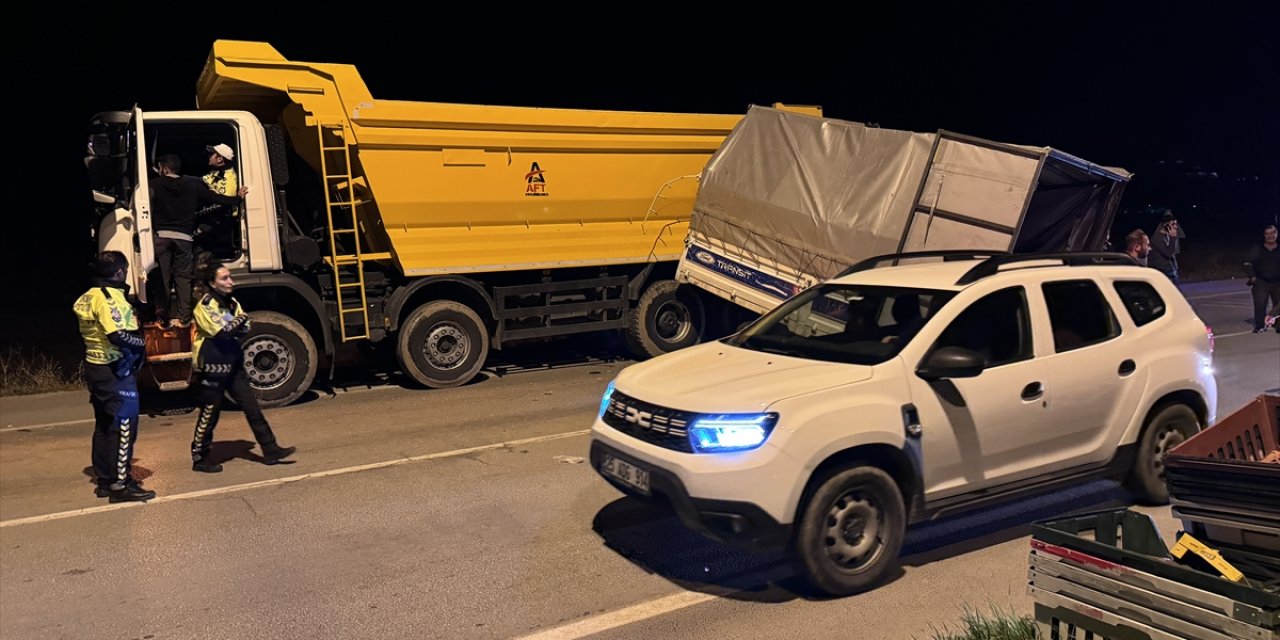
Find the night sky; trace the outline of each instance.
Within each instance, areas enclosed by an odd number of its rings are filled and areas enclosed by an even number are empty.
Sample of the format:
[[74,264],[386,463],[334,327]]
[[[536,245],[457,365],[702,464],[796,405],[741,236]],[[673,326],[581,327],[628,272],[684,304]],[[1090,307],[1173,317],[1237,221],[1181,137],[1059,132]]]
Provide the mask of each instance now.
[[834,10],[801,3],[765,3],[762,10],[724,9],[713,17],[691,18],[686,7],[661,9],[645,3],[602,4],[588,12],[545,4],[474,4],[476,11],[369,9],[378,3],[264,9],[237,2],[167,3],[149,13],[104,2],[74,10],[47,1],[36,7],[8,10],[5,47],[9,214],[3,249],[24,272],[8,288],[28,305],[3,308],[5,343],[14,342],[45,313],[70,321],[69,305],[85,284],[83,244],[89,193],[81,159],[91,114],[138,105],[147,110],[192,109],[195,83],[214,38],[264,40],[290,59],[355,64],[376,98],[547,107],[743,113],[749,104],[819,104],[833,117],[916,131],[951,130],[1007,142],[1052,146],[1100,164],[1125,167],[1136,174],[1126,194],[1124,224],[1155,225],[1138,213],[1144,205],[1174,206],[1189,232],[1222,240],[1243,232],[1247,243],[1280,209],[1280,11],[1268,3],[1054,3],[983,3],[974,8],[928,8],[922,3],[877,3],[902,9],[868,9],[855,2]]

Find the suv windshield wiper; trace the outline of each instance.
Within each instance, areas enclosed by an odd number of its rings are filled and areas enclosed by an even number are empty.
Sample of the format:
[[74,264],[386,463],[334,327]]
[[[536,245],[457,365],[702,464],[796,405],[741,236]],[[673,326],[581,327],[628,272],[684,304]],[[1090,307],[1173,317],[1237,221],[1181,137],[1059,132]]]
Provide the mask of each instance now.
[[759,351],[781,355],[802,358],[807,356],[801,352],[795,350],[791,350],[774,347],[756,347]]
[[793,357],[804,358],[809,357],[804,353],[795,349],[789,349],[782,346],[768,345],[761,343],[768,342],[775,342],[775,340],[770,340],[764,336],[757,335],[741,341],[738,346],[752,350]]

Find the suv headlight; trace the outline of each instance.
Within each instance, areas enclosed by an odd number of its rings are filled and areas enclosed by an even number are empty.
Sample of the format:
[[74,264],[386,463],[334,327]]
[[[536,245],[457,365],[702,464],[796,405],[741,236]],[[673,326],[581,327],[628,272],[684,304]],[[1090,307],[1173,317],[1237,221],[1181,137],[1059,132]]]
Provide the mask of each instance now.
[[710,415],[698,418],[688,430],[689,440],[694,451],[700,453],[709,453],[752,450],[763,444],[770,434],[778,420],[778,413],[763,413],[761,414],[744,414]]
[[613,393],[615,389],[616,379],[608,384],[600,402],[597,419],[601,419],[607,410]]

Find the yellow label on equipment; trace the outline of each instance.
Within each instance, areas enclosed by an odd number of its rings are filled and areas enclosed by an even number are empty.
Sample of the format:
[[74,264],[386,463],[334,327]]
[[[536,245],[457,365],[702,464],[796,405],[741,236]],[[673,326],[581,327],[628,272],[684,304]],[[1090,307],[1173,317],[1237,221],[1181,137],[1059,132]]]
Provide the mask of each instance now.
[[1205,545],[1189,534],[1184,533],[1170,551],[1175,558],[1182,559],[1188,551],[1204,559],[1227,579],[1233,582],[1241,582],[1244,578],[1243,574],[1223,558],[1219,552]]

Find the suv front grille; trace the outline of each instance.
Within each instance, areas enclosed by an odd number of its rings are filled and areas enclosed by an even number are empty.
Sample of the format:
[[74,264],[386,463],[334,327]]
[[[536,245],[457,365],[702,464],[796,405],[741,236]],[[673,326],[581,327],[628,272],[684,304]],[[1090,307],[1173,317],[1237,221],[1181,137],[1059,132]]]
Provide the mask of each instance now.
[[636,438],[664,448],[687,453],[693,453],[686,431],[698,414],[670,409],[635,399],[614,390],[602,419],[608,425],[619,431]]

